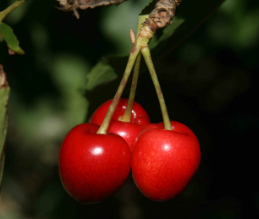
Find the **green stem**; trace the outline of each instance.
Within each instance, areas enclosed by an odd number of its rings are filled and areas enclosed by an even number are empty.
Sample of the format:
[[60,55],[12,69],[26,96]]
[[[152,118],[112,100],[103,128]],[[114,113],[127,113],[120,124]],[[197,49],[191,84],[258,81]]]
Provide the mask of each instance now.
[[[97,132],[97,134],[106,134],[111,120],[114,112],[123,92],[126,84],[130,75],[131,71],[133,67],[137,57],[143,47],[147,47],[150,39],[150,38],[147,37],[151,35],[150,34],[149,32],[148,36],[143,36],[140,34],[137,35],[136,41],[133,46],[131,50],[130,54],[125,71],[119,86],[111,104],[100,127]],[[148,16],[149,15],[139,16],[139,28],[141,32],[142,24],[144,21]]]
[[19,0],[15,2],[8,7],[4,10],[1,12],[0,13],[0,23],[3,21],[6,16],[18,7],[23,4],[26,0]]
[[120,121],[126,122],[130,122],[132,110],[135,98],[136,91],[138,79],[140,66],[141,58],[141,54],[138,54],[135,64],[134,69],[132,81],[131,86],[128,102],[126,109],[123,115],[120,119]]
[[[130,92],[127,106],[125,111],[121,118],[118,120],[125,122],[130,122],[131,116],[131,114],[135,98],[136,91],[139,74],[140,65],[141,61],[141,54],[139,54],[136,60],[135,66],[134,67],[134,71],[132,80]],[[147,39],[143,40],[139,37],[139,33],[144,23],[146,18],[148,18],[148,15],[140,15],[139,18],[138,26],[137,31],[137,37],[135,45],[138,46],[147,46],[147,42],[145,40],[149,40]],[[140,42],[142,43],[139,43]]]
[[119,101],[124,90],[126,84],[130,75],[132,69],[134,65],[136,59],[140,51],[140,47],[136,47],[135,44],[131,50],[131,51],[127,65],[123,76],[119,86],[111,104],[100,127],[97,132],[97,134],[106,134],[111,120],[114,112]]
[[166,105],[165,102],[160,84],[159,83],[155,69],[153,63],[151,56],[150,51],[148,47],[144,47],[141,51],[146,63],[148,68],[154,85],[158,98],[160,105],[162,115],[164,124],[164,128],[167,130],[172,130],[172,128]]

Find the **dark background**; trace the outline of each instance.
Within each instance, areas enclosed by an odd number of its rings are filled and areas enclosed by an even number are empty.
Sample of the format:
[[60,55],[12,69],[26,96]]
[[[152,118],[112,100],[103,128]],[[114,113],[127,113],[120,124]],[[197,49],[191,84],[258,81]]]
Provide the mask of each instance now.
[[[259,218],[258,142],[259,120],[258,108],[259,38],[259,0],[227,0],[191,35],[174,50],[166,54],[154,53],[154,58],[161,58],[155,63],[171,119],[179,121],[189,126],[196,134],[200,141],[202,156],[199,170],[185,191],[174,199],[166,202],[156,202],[146,199],[138,190],[130,177],[118,193],[101,203],[88,205],[81,204],[69,197],[63,188],[58,176],[58,153],[63,138],[72,127],[87,120],[97,105],[107,98],[112,98],[120,79],[119,77],[88,92],[85,86],[90,69],[105,55],[114,54],[128,54],[131,47],[129,36],[129,28],[136,30],[138,14],[147,2],[130,0],[118,6],[103,7],[80,12],[81,17],[78,21],[71,13],[57,10],[54,1],[29,1],[6,18],[5,22],[12,26],[26,54],[22,56],[17,55],[9,56],[5,43],[0,43],[0,63],[3,64],[12,90],[9,105],[9,123],[6,147],[6,163],[0,200],[0,219],[21,219],[96,218],[146,219],[189,218],[231,219],[242,218]],[[148,112],[153,123],[162,121],[158,103],[152,83],[143,64],[136,99]],[[0,5],[1,10],[11,3],[6,0],[1,0]],[[187,0],[181,10],[188,10]],[[123,96],[128,95],[128,87]],[[201,6],[197,0],[197,8]],[[192,16],[196,16],[195,9]]]

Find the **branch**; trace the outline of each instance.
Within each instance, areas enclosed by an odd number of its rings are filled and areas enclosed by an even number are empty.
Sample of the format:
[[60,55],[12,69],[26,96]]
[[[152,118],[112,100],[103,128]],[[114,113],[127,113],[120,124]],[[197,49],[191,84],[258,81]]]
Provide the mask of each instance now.
[[153,11],[149,14],[149,18],[147,18],[144,24],[144,26],[148,26],[150,30],[154,33],[155,33],[157,29],[162,28],[172,23],[172,20],[175,14],[176,8],[182,1],[183,0],[159,0],[156,4],[156,5]]

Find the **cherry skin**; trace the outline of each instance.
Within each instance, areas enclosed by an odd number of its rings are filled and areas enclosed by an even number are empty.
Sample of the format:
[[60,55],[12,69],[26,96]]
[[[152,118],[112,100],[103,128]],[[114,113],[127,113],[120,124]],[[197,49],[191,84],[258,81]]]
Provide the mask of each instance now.
[[[150,119],[147,113],[143,107],[139,104],[136,102],[134,102],[131,114],[131,117],[130,121],[136,123],[144,125],[146,125],[150,123]],[[105,116],[112,101],[113,100],[108,100],[99,107],[95,111],[90,119],[90,123],[101,125],[102,122]],[[126,109],[128,101],[128,99],[122,98],[121,98],[118,103],[112,118],[114,120],[118,120],[124,113]]]
[[185,124],[173,121],[171,122],[173,130],[164,130],[163,123],[157,124],[152,124],[146,127],[144,131],[140,133],[136,141],[132,155],[132,172],[134,181],[141,192],[149,199],[159,201],[164,201],[173,198],[184,190],[198,169],[201,155],[199,141],[193,132]]
[[[127,143],[129,147],[131,152],[133,151],[133,147],[137,137],[141,131],[142,131],[145,126],[144,125],[132,122],[124,122],[116,120],[112,120],[110,123],[108,130],[109,133],[113,133],[118,135],[122,137]],[[143,123],[146,124],[146,123],[147,122]]]
[[[181,133],[185,133],[196,138],[197,138],[193,131],[190,128],[183,124],[177,121],[171,121],[172,130],[175,132]],[[153,129],[164,129],[164,123],[162,122],[158,123],[152,123],[145,126],[143,126],[142,132]]]
[[115,193],[122,185],[125,181],[130,171],[131,154],[127,144],[120,136],[113,134],[96,134],[99,127],[98,125],[90,124],[81,124],[70,130],[70,131],[66,136],[61,146],[59,158],[59,171],[61,180],[65,189],[71,197],[81,202],[88,203],[98,202],[101,201]]

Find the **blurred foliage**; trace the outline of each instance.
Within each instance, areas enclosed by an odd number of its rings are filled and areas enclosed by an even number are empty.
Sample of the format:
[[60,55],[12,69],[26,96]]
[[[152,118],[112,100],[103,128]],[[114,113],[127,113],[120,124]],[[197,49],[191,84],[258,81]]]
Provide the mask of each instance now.
[[[119,192],[104,202],[92,205],[83,205],[71,199],[65,192],[59,179],[57,162],[59,148],[64,136],[73,126],[88,120],[94,110],[104,101],[113,97],[126,64],[127,56],[132,45],[129,36],[129,27],[136,33],[138,15],[149,0],[129,0],[118,6],[101,7],[93,10],[80,11],[81,17],[78,21],[72,13],[56,10],[54,1],[29,1],[6,17],[5,22],[13,29],[26,53],[24,56],[8,56],[8,49],[4,43],[0,43],[0,63],[3,64],[12,90],[9,105],[9,123],[6,147],[6,163],[0,200],[0,219],[102,218],[119,218],[123,219],[184,218],[259,218],[259,202],[258,159],[256,151],[259,122],[257,100],[258,88],[257,84],[259,67],[258,60],[259,54],[258,29],[259,4],[258,0],[227,0],[216,10],[205,16],[201,13],[209,6],[216,8],[218,1],[197,1],[185,0],[177,11],[177,17],[172,25],[163,31],[157,33],[155,39],[151,43],[153,56],[171,119],[185,123],[196,133],[201,143],[202,159],[200,169],[191,183],[183,193],[174,199],[163,203],[159,203],[148,200],[141,195],[130,177]],[[161,122],[161,114],[155,92],[145,66],[142,65],[136,100],[147,110],[153,122]],[[0,9],[5,8],[13,1],[0,0]],[[123,95],[127,98],[129,85]],[[183,32],[192,27],[192,33]],[[118,56],[124,57],[118,61]]]
[[19,46],[19,41],[14,33],[12,28],[8,25],[4,23],[3,22],[3,21],[5,18],[7,16],[14,10],[20,6],[26,1],[24,0],[18,0],[20,1],[16,1],[12,4],[10,4],[7,8],[3,9],[1,9],[0,14],[0,41],[6,41],[7,45],[7,46],[9,49],[9,54],[13,54],[17,53],[18,54],[23,55],[24,53],[23,49]]
[[12,28],[6,24],[0,22],[0,38],[4,39],[6,42],[9,49],[14,52],[18,54],[24,54],[24,51],[20,48],[18,39],[17,38],[13,32]]

